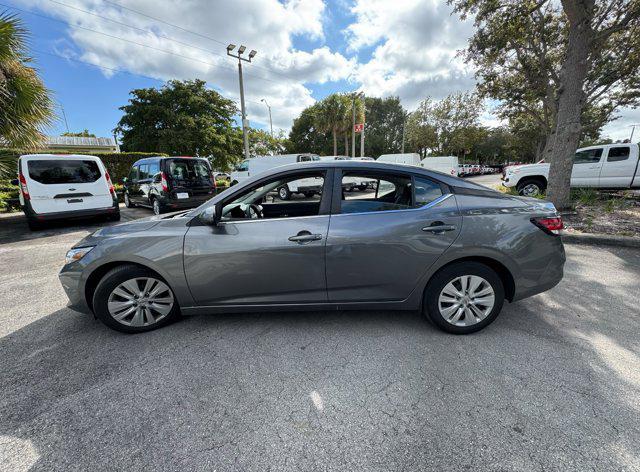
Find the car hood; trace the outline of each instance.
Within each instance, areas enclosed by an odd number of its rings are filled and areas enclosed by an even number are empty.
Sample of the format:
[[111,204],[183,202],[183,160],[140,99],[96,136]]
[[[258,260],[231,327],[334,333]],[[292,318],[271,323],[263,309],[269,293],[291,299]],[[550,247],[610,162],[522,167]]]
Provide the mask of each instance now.
[[113,238],[128,234],[147,231],[166,221],[170,220],[176,216],[187,213],[185,210],[177,212],[160,215],[156,215],[110,226],[104,227],[87,236],[77,243],[74,247],[82,247],[96,245],[101,241],[109,238]]
[[506,169],[507,174],[516,170],[520,171],[537,170],[538,170],[550,167],[548,163],[541,163],[539,164],[527,164],[508,166]]

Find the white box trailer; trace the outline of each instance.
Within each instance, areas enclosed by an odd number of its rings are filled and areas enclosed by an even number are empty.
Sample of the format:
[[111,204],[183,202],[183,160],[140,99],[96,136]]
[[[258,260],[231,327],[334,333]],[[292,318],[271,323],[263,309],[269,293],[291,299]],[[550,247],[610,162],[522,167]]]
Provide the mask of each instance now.
[[431,156],[427,157],[420,162],[420,166],[427,169],[440,172],[446,174],[454,176],[458,176],[458,158],[455,156]]
[[378,162],[382,162],[400,164],[418,166],[420,166],[421,159],[419,154],[415,153],[400,153],[396,154],[385,154],[380,156],[377,160]]

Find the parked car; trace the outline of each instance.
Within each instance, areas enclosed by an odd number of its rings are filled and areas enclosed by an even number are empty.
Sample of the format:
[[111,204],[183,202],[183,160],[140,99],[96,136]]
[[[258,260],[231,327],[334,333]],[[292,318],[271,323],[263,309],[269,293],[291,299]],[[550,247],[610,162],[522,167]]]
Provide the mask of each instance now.
[[[106,325],[121,332],[140,332],[163,326],[182,315],[260,310],[325,310],[358,309],[422,310],[439,328],[452,333],[470,333],[486,327],[497,318],[505,300],[515,301],[549,289],[561,281],[565,256],[560,235],[562,220],[550,202],[508,195],[454,177],[411,166],[358,161],[322,161],[275,168],[224,191],[196,209],[134,221],[102,229],[80,241],[68,253],[59,277],[74,309],[94,314]],[[323,192],[312,201],[282,201],[266,198],[287,183],[308,178],[320,179]],[[341,189],[343,180],[353,177],[376,179],[376,191],[368,196],[344,193]]]
[[185,209],[196,207],[213,196],[215,192],[215,181],[208,160],[203,158],[181,157],[152,157],[139,160],[134,163],[128,175],[124,180],[124,200],[127,207],[143,206],[151,208],[157,216],[169,210]]
[[48,221],[83,217],[104,216],[112,220],[120,220],[118,201],[111,179],[101,160],[96,156],[76,155],[30,154],[18,157],[18,179],[13,179],[12,184],[20,186],[19,199],[21,207],[26,216],[29,227],[33,230],[41,228]]
[[[629,189],[640,188],[639,148],[638,144],[609,144],[582,148],[577,150],[573,160],[573,166],[570,183],[571,187],[592,187],[606,189]],[[521,195],[534,196],[544,192],[547,186],[550,163],[538,163],[525,165],[510,166],[506,168],[502,182],[505,187],[515,187]]]

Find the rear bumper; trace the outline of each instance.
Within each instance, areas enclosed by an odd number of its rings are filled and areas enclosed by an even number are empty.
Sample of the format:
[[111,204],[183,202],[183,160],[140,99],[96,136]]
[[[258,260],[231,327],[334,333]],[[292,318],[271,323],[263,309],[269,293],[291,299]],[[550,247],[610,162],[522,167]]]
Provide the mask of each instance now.
[[172,209],[183,209],[194,208],[204,203],[214,197],[216,195],[213,194],[200,197],[192,197],[184,199],[171,198],[165,197],[160,200],[160,204],[165,208]]
[[28,201],[27,201],[23,207],[23,211],[27,217],[27,218],[38,221],[48,221],[68,219],[79,218],[83,218],[95,216],[107,216],[112,215],[114,216],[119,214],[119,208],[117,203],[110,207],[65,211],[61,212],[43,213],[36,213],[33,209]]

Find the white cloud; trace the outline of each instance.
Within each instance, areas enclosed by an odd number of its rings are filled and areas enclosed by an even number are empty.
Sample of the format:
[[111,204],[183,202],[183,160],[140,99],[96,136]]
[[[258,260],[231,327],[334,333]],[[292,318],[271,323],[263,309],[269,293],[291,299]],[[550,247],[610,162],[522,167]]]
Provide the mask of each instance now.
[[362,84],[361,88],[368,94],[378,96],[399,95],[405,105],[410,109],[415,107],[421,99],[429,96],[439,99],[453,92],[471,90],[474,86],[473,72],[457,55],[457,51],[464,47],[473,27],[470,22],[463,22],[451,14],[451,8],[445,2],[432,0],[423,1],[415,0],[357,0],[351,11],[356,15],[356,21],[348,27],[346,35],[351,50],[361,50],[367,47],[374,47],[371,59],[359,67],[357,78]]
[[[347,78],[355,66],[353,62],[325,47],[319,47],[309,51],[298,51],[293,48],[292,39],[295,34],[322,41],[325,6],[322,0],[290,0],[283,2],[275,0],[218,1],[198,0],[179,2],[148,0],[118,0],[123,6],[186,28],[196,35],[98,0],[60,0],[76,10],[45,0],[20,0],[28,6],[37,8],[68,23],[68,34],[79,50],[75,58],[103,66],[105,76],[114,75],[113,69],[124,70],[162,80],[200,78],[239,102],[237,62],[226,56],[226,43],[242,44],[259,51],[252,64],[244,64],[246,102],[250,121],[268,125],[268,112],[261,99],[265,98],[272,107],[274,127],[289,128],[293,119],[305,107],[314,102],[310,91],[305,85]],[[86,14],[78,9],[94,12],[113,21]],[[65,44],[65,56],[71,56],[69,44]],[[109,35],[98,34],[89,30],[101,31]]]

